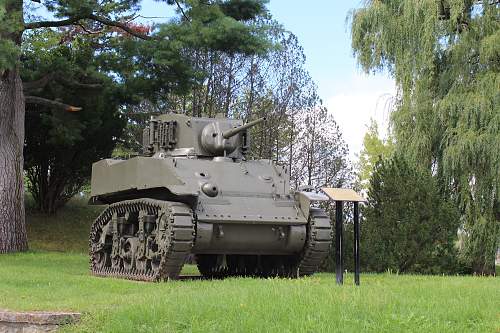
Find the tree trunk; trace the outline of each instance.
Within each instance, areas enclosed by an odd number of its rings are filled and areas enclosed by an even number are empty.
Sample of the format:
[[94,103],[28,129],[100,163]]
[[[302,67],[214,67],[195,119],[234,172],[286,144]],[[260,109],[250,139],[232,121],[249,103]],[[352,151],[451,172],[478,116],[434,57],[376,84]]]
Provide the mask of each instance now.
[[247,120],[251,119],[254,101],[254,97],[255,91],[254,93],[255,78],[256,70],[257,72],[256,66],[254,62],[256,58],[252,56],[250,66],[250,72],[249,70],[250,79],[249,100],[247,108],[246,116],[246,120]]
[[233,74],[234,76],[233,70],[233,66],[234,56],[230,56],[229,70],[228,81],[226,91],[225,103],[224,108],[224,116],[228,118],[229,113],[229,109],[232,97],[232,92]]
[[0,82],[0,253],[14,252],[27,250],[27,241],[24,212],[23,155],[24,133],[24,114],[25,110],[22,84],[17,67],[1,73]]

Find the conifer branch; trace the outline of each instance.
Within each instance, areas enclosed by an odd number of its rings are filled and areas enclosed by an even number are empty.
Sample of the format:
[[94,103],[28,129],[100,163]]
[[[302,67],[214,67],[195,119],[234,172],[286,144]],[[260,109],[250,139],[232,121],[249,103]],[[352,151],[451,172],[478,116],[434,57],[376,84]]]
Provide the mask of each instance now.
[[190,19],[185,13],[182,7],[178,1],[179,0],[175,0],[175,2],[178,8],[185,19],[189,22],[191,21]]
[[31,91],[44,88],[50,81],[56,81],[64,84],[65,85],[77,88],[84,89],[98,89],[102,87],[102,84],[98,83],[85,83],[77,82],[67,79],[62,73],[52,72],[47,74],[41,78],[37,80],[27,82],[23,82],[23,91]]
[[119,28],[124,31],[131,35],[144,40],[149,40],[153,39],[152,37],[138,32],[131,28],[125,24],[120,22],[110,20],[104,17],[99,16],[91,14],[87,16],[87,18],[101,23],[108,26],[113,26]]
[[95,31],[91,30],[87,28],[82,24],[78,24],[82,29],[82,30],[88,34],[94,35],[101,34],[104,32],[104,29],[99,30]]
[[42,21],[25,23],[24,26],[25,30],[26,30],[51,27],[60,27],[74,24],[80,20],[85,18],[86,17],[79,16],[75,16],[70,18],[62,20],[56,21]]
[[45,87],[49,82],[49,81],[53,79],[54,75],[54,73],[50,73],[37,80],[27,82],[23,82],[23,90],[28,91],[32,90],[41,89]]
[[102,88],[102,84],[98,83],[85,83],[73,81],[68,80],[63,77],[61,77],[57,79],[57,80],[66,85],[69,86],[76,88],[83,89],[98,89]]
[[36,96],[25,96],[25,102],[28,104],[36,104],[46,106],[51,108],[65,111],[70,112],[75,112],[80,111],[83,109],[81,107],[77,107],[66,104],[61,102],[40,97]]
[[77,24],[80,20],[89,19],[103,24],[109,26],[117,27],[124,31],[133,36],[145,40],[149,40],[153,37],[137,32],[132,28],[123,23],[116,21],[111,20],[104,17],[92,14],[86,15],[79,15],[62,20],[56,21],[44,21],[24,23],[25,30],[52,27],[60,27]]

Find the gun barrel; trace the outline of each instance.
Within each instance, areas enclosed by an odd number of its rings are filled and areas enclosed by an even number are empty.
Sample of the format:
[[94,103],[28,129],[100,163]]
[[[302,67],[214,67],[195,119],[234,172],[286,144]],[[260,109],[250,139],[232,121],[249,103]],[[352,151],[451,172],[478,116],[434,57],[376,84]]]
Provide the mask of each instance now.
[[232,129],[227,131],[222,134],[225,139],[228,139],[247,129],[260,123],[266,120],[266,117],[263,117],[256,120],[249,122],[246,124]]

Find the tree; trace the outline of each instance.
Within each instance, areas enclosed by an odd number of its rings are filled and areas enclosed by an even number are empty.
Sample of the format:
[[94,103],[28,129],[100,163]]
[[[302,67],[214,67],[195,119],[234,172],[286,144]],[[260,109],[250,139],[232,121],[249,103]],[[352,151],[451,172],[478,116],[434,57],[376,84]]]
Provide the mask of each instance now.
[[357,166],[358,170],[358,178],[362,188],[367,189],[374,167],[379,160],[385,159],[390,157],[394,150],[394,143],[390,137],[386,140],[381,139],[379,134],[377,122],[373,119],[370,119],[370,123],[364,136],[363,141],[363,148],[359,156],[359,161]]
[[172,111],[194,116],[205,116],[212,117],[219,113],[229,117],[251,120],[260,117],[266,117],[266,123],[249,129],[251,136],[249,158],[270,159],[287,166],[291,170],[292,184],[296,189],[299,185],[309,184],[316,186],[344,186],[352,180],[350,167],[347,158],[347,148],[340,131],[333,118],[321,104],[317,94],[317,87],[304,67],[305,56],[297,38],[293,33],[286,31],[276,22],[269,19],[261,19],[252,23],[264,31],[267,38],[275,47],[265,54],[233,54],[221,51],[201,50],[187,54],[199,75],[199,81],[188,90],[181,92],[177,91],[141,102],[140,107],[132,106],[126,110],[130,118],[118,149],[114,153],[123,154],[141,150],[142,130],[151,114],[171,112]]
[[23,48],[21,76],[26,82],[33,78],[42,77],[47,73],[54,73],[50,85],[39,86],[30,92],[35,96],[51,100],[62,100],[73,105],[77,105],[85,110],[84,112],[57,112],[46,106],[27,105],[25,125],[26,133],[24,155],[24,166],[28,188],[41,212],[53,214],[81,189],[90,177],[92,163],[109,156],[125,124],[125,118],[120,115],[119,108],[123,101],[120,91],[123,85],[115,82],[95,70],[99,65],[99,57],[102,50],[94,44],[94,39],[84,34],[75,35],[68,41],[68,32],[49,30],[41,30],[27,35],[25,44],[30,48]]
[[398,0],[394,1],[372,1],[352,14],[352,46],[359,62],[367,72],[386,69],[394,76],[399,90],[398,99],[391,117],[396,141],[396,150],[405,152],[414,163],[431,170],[436,177],[444,199],[452,198],[461,213],[465,238],[465,250],[461,253],[477,274],[495,274],[495,253],[499,242],[500,226],[500,126],[500,3],[496,1],[462,1],[458,0],[424,1]]
[[459,220],[457,211],[451,203],[441,199],[436,180],[432,176],[429,170],[418,169],[408,162],[399,154],[389,159],[381,160],[377,163],[370,181],[368,203],[363,211],[364,219],[361,225],[361,231],[363,235],[362,258],[366,270],[380,272],[390,269],[398,272],[437,273],[451,273],[455,268],[456,254],[454,243],[457,237],[458,224]]
[[352,182],[352,171],[349,164],[348,157],[348,148],[342,137],[340,130],[333,117],[326,108],[321,106],[310,109],[302,115],[300,123],[302,127],[296,139],[296,148],[297,152],[294,158],[294,164],[292,168],[292,176],[294,174],[295,188],[302,184],[312,186],[316,188],[327,187],[344,187],[349,186]]
[[[179,17],[149,33],[136,28],[131,24],[139,7],[138,0],[121,0],[104,4],[93,0],[45,0],[37,1],[55,18],[41,21],[31,15],[24,15],[24,0],[0,0],[0,110],[0,160],[3,164],[0,172],[0,253],[23,250],[27,248],[27,242],[24,221],[23,156],[25,103],[48,106],[61,110],[74,110],[75,108],[63,102],[25,96],[23,92],[23,84],[20,77],[20,50],[23,43],[23,32],[34,29],[56,27],[78,26],[90,34],[106,35],[101,40],[112,48],[115,40],[123,36],[134,36],[144,42],[138,43],[129,38],[122,45],[122,50],[142,51],[135,57],[128,57],[128,63],[135,65],[126,72],[119,73],[109,72],[114,78],[129,81],[132,90],[142,87],[150,88],[149,93],[156,89],[156,95],[175,89],[185,89],[193,80],[194,73],[190,69],[190,64],[183,63],[183,54],[193,47],[221,49],[234,53],[243,52],[251,53],[258,49],[264,49],[268,46],[261,34],[248,23],[253,18],[265,14],[265,0],[241,1],[237,0],[219,1],[176,1],[166,0],[168,4],[177,5]],[[111,61],[120,58],[124,64],[126,59],[111,52],[107,55]],[[180,73],[186,75],[177,81],[174,75]],[[138,65],[144,66],[139,70]]]

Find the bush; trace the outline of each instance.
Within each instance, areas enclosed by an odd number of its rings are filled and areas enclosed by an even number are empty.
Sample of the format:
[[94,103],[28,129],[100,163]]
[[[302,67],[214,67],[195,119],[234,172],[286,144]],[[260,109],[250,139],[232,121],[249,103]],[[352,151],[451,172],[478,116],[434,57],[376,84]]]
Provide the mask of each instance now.
[[364,220],[361,225],[361,260],[365,270],[380,272],[388,270],[403,272],[434,274],[455,272],[457,268],[457,252],[455,246],[459,221],[459,216],[454,206],[439,193],[438,187],[435,179],[429,171],[416,169],[402,157],[396,154],[393,158],[379,162],[376,166],[370,182],[368,203],[363,210]]

